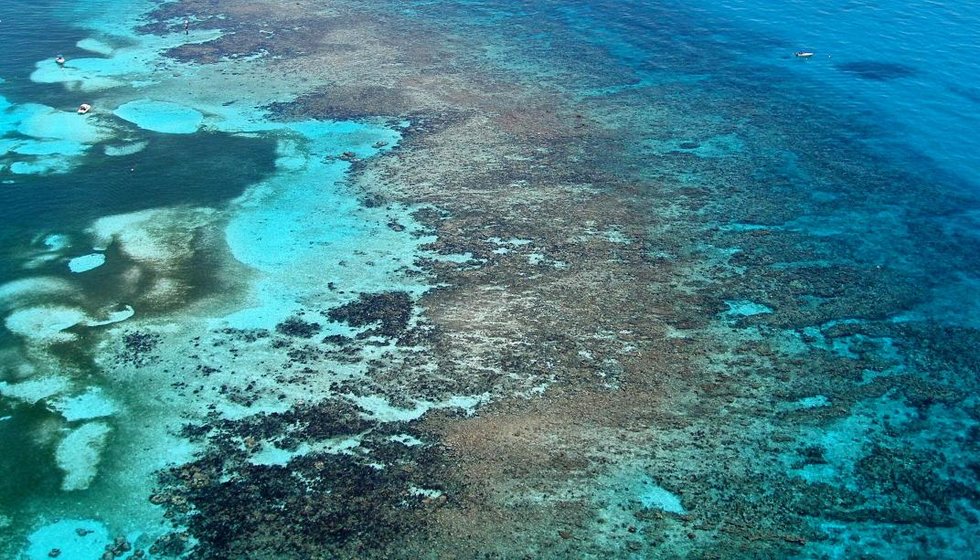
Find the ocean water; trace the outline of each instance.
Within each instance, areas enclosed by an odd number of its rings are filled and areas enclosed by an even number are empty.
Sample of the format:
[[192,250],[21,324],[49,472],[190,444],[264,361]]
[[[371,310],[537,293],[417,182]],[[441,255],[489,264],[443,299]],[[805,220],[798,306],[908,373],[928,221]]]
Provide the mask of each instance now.
[[[182,412],[161,403],[172,399],[162,380],[138,376],[139,358],[121,370],[111,341],[125,339],[136,353],[144,333],[116,325],[147,321],[166,331],[174,324],[173,310],[202,305],[188,322],[213,321],[225,328],[272,327],[286,318],[326,275],[355,294],[372,284],[413,290],[411,283],[399,283],[392,272],[412,265],[413,249],[422,239],[412,236],[412,220],[390,207],[364,210],[356,194],[345,191],[343,177],[352,164],[340,155],[366,159],[398,142],[401,124],[383,118],[353,122],[309,121],[273,122],[259,106],[278,99],[227,88],[199,89],[209,79],[193,75],[197,67],[164,62],[161,51],[191,41],[206,41],[219,33],[139,35],[135,30],[154,3],[9,3],[0,8],[5,56],[1,68],[3,218],[0,278],[5,324],[0,340],[2,356],[0,522],[3,557],[47,558],[54,548],[67,558],[99,558],[110,536],[129,538],[126,553],[144,553],[161,532],[162,510],[146,501],[158,470],[191,457],[192,447],[175,434]],[[346,269],[323,272],[322,254],[310,249],[338,245],[333,253]],[[77,115],[74,109],[83,101],[95,106],[89,115]],[[406,233],[397,237],[387,223],[398,218]],[[163,391],[143,400],[148,385]],[[53,61],[58,53],[69,59],[62,68]]]
[[786,55],[786,49],[813,52],[815,56],[792,68],[823,89],[837,111],[874,112],[874,119],[891,129],[899,141],[886,138],[882,150],[907,148],[936,163],[938,167],[975,186],[977,174],[976,141],[977,117],[974,111],[980,67],[975,59],[965,55],[978,39],[974,24],[980,15],[976,4],[960,2],[889,4],[873,2],[824,3],[820,2],[795,2],[779,5],[742,2],[704,5],[702,15],[708,24],[725,30],[724,18],[735,23],[745,32],[757,35],[765,45],[754,49],[747,45],[740,46],[749,59],[760,63]]
[[[595,522],[578,553],[498,538],[497,554],[596,557],[966,558],[978,547],[977,338],[980,331],[980,62],[970,53],[980,42],[980,5],[969,2],[702,2],[473,0],[374,2],[362,12],[394,26],[423,28],[460,48],[457,72],[480,74],[483,82],[547,93],[557,112],[580,112],[604,132],[585,160],[616,180],[595,189],[633,189],[654,219],[644,241],[650,264],[674,269],[670,337],[710,342],[689,358],[692,370],[709,372],[740,390],[717,419],[741,426],[703,455],[683,445],[622,457],[567,496],[590,505]],[[13,558],[98,558],[116,538],[116,557],[250,557],[236,541],[238,531],[262,546],[263,528],[227,504],[265,484],[271,509],[310,473],[307,457],[335,457],[328,495],[389,500],[356,520],[379,542],[348,550],[350,526],[272,554],[379,555],[388,535],[370,528],[410,525],[410,499],[438,500],[450,482],[389,490],[376,433],[414,449],[428,450],[405,426],[441,408],[479,414],[483,405],[512,396],[475,389],[450,394],[390,376],[390,388],[370,377],[376,362],[396,362],[421,380],[439,365],[412,367],[426,351],[367,332],[352,311],[346,322],[325,319],[371,301],[413,302],[433,291],[431,262],[475,263],[471,254],[435,254],[427,244],[437,241],[410,204],[366,201],[349,180],[356,162],[396,156],[419,114],[384,114],[353,120],[277,116],[272,109],[310,91],[309,77],[297,72],[268,73],[270,50],[225,54],[211,65],[167,53],[184,45],[205,47],[242,31],[216,7],[175,4],[11,0],[0,5],[0,243],[0,450],[0,553]],[[256,447],[233,424],[265,434],[284,417],[299,439],[305,411],[322,398],[329,425],[301,442],[266,444],[242,468],[216,482],[207,467],[218,456]],[[734,531],[755,512],[766,524],[734,545],[688,545],[714,525]],[[371,341],[358,349],[363,362],[335,352],[301,375],[307,355],[332,351],[330,337]],[[636,524],[647,541],[634,546],[614,537],[614,527]],[[301,339],[326,336],[320,346],[287,345],[290,360],[283,362],[284,332]],[[738,455],[723,455],[726,438],[741,437]],[[406,326],[423,323],[417,309],[403,318]],[[73,112],[82,101],[95,107],[87,116]],[[743,499],[737,520],[725,506]],[[195,426],[219,438],[194,437]]]

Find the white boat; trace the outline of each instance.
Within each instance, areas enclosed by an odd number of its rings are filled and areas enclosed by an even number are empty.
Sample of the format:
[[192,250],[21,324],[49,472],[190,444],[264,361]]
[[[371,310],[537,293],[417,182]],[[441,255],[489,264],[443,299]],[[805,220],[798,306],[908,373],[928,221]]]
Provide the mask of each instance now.
[[92,108],[91,104],[83,103],[78,107],[77,112],[79,114],[84,114],[88,113],[91,109]]
[[796,57],[801,58],[808,58],[812,57],[814,53],[813,52],[805,51],[798,51],[794,53]]

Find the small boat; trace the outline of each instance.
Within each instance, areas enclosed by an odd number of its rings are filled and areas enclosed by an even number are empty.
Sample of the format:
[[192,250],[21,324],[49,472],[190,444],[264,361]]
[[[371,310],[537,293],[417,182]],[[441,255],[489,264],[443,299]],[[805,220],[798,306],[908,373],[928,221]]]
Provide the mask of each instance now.
[[66,60],[62,55],[58,55],[55,59],[55,62],[59,65],[64,65],[66,61]]
[[805,51],[798,51],[794,53],[796,57],[801,58],[808,58],[812,57],[814,53],[813,52]]
[[77,112],[79,114],[84,114],[88,113],[91,109],[91,105],[86,103],[83,103],[78,107]]

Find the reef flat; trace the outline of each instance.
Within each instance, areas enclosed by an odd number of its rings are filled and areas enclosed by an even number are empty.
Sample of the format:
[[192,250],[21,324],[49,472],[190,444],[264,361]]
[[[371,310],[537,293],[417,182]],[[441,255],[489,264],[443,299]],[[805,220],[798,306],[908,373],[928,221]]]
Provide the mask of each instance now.
[[[34,424],[51,426],[53,408],[67,434],[38,447],[56,458],[45,479],[83,504],[31,503],[7,524],[29,536],[9,545],[30,558],[46,557],[54,547],[82,556],[109,543],[113,557],[257,558],[964,558],[977,548],[980,333],[977,190],[937,165],[906,166],[905,156],[868,147],[890,131],[850,107],[798,102],[824,93],[781,81],[785,68],[746,66],[699,32],[706,23],[665,5],[635,10],[570,3],[326,1],[219,3],[179,0],[143,13],[137,28],[171,75],[133,92],[112,84],[97,101],[157,144],[157,134],[240,142],[254,164],[224,197],[121,208],[86,220],[71,275],[101,274],[99,296],[75,296],[66,280],[38,277],[1,287],[8,330],[25,340],[7,361],[36,364],[4,379],[0,393],[38,411]],[[63,254],[55,238],[21,260]],[[100,383],[79,382],[95,370]],[[53,374],[69,363],[74,376]]]

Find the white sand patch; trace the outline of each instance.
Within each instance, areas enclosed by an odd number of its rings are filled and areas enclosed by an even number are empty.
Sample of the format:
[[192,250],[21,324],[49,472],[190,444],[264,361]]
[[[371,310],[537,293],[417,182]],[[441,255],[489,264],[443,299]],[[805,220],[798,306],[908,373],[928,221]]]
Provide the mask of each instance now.
[[116,406],[104,393],[100,388],[92,387],[82,394],[70,397],[64,397],[53,400],[49,407],[57,412],[69,422],[99,418],[113,415],[117,410]]
[[62,252],[71,247],[71,237],[61,234],[50,234],[46,236],[37,236],[32,242],[31,250],[34,250],[39,244],[42,248],[37,248],[38,253],[31,255],[23,265],[24,268],[29,269],[40,268],[48,263],[62,258]]
[[131,143],[118,145],[106,145],[104,148],[104,153],[109,156],[115,156],[113,157],[131,155],[137,153],[145,149],[148,145],[148,141],[140,141]]
[[126,305],[123,309],[112,311],[106,314],[106,318],[101,320],[90,320],[83,324],[89,327],[94,327],[103,326],[127,320],[135,315],[135,311],[132,306]]
[[73,334],[62,332],[67,329],[89,320],[87,314],[80,309],[64,306],[52,305],[23,308],[13,311],[6,319],[5,324],[8,330],[31,341],[40,342],[58,342],[69,341],[75,338]]
[[102,217],[95,221],[89,229],[96,239],[95,250],[103,251],[109,247],[117,236],[121,235],[124,231],[141,228],[144,223],[151,221],[160,210],[145,210],[138,212]]
[[646,487],[640,494],[638,498],[643,507],[649,509],[658,509],[669,513],[684,514],[685,510],[677,496],[665,489],[649,481]]
[[416,404],[415,407],[410,409],[393,407],[384,397],[376,395],[371,395],[355,396],[353,395],[348,398],[367,412],[370,418],[383,422],[411,421],[422,416],[430,407],[423,404]]
[[132,292],[136,291],[144,276],[143,270],[137,266],[132,266],[123,271],[119,276],[119,279],[127,292]]
[[31,427],[29,434],[33,444],[39,447],[50,448],[55,446],[63,437],[65,430],[65,424],[63,419],[54,417],[49,417],[43,419],[39,422]]
[[0,285],[0,310],[4,310],[27,303],[59,297],[74,296],[75,290],[69,282],[61,278],[40,276],[19,279]]
[[21,348],[14,346],[7,346],[9,347],[0,349],[0,379],[4,379],[7,381],[16,381],[26,379],[32,377],[37,374],[38,368],[32,361],[30,361]]
[[71,243],[69,236],[62,234],[48,234],[42,241],[43,245],[49,250],[54,251],[59,251],[70,247]]
[[181,302],[187,294],[188,286],[179,280],[174,278],[161,277],[155,280],[152,285],[142,296],[152,302],[160,304],[168,302]]
[[771,308],[765,305],[747,300],[726,300],[725,303],[730,308],[722,314],[733,317],[747,317],[762,314],[769,314],[773,312]]
[[106,56],[111,55],[115,49],[111,45],[93,38],[86,38],[78,41],[76,44],[79,48],[90,52]]
[[[127,214],[103,217],[95,221],[89,230],[95,239],[96,251],[113,244],[124,254],[138,264],[136,271],[125,273],[124,278],[127,284],[142,290],[140,301],[148,301],[152,304],[167,304],[184,299],[189,288],[182,279],[186,274],[189,261],[195,256],[196,245],[195,241],[202,229],[209,227],[214,220],[216,211],[204,208],[173,208],[148,210]],[[147,287],[140,285],[140,280],[145,280],[147,275],[151,276],[152,284]]]
[[55,457],[58,467],[65,473],[61,487],[64,491],[86,490],[97,475],[102,452],[111,429],[107,424],[100,422],[91,422],[71,431],[57,447]]
[[182,66],[160,58],[159,53],[182,44],[193,42],[201,43],[220,37],[223,33],[213,30],[199,30],[189,34],[151,35],[138,35],[117,22],[101,22],[95,25],[105,32],[104,25],[111,25],[119,35],[126,37],[127,43],[115,46],[93,39],[84,39],[77,44],[82,48],[102,57],[69,58],[64,66],[60,66],[52,59],[46,59],[36,63],[30,78],[34,83],[61,84],[68,90],[91,92],[127,85],[134,86],[140,76],[146,76],[167,66]]
[[831,402],[825,395],[816,395],[815,396],[805,397],[789,403],[780,403],[778,409],[789,411],[803,410],[830,406]]
[[31,81],[45,84],[62,83],[67,90],[75,92],[89,93],[124,86],[124,81],[109,75],[92,75],[90,71],[101,65],[101,59],[84,58],[82,59],[74,59],[64,66],[60,67],[53,63],[49,64],[38,63],[36,70],[31,75]]
[[86,150],[84,145],[68,140],[55,139],[53,140],[37,140],[24,142],[15,144],[9,151],[22,155],[48,156],[53,155],[75,156],[80,155]]
[[409,434],[397,434],[388,437],[389,441],[397,442],[409,447],[420,446],[423,442],[417,438]]
[[424,400],[415,402],[413,408],[398,408],[391,405],[388,400],[381,396],[375,395],[347,395],[350,400],[366,411],[368,418],[382,422],[390,422],[409,421],[419,418],[429,410],[444,408],[462,408],[468,415],[473,413],[478,405],[489,400],[489,394],[485,393],[480,395],[462,396],[453,396],[443,401],[433,402]]
[[68,263],[69,269],[74,273],[80,273],[89,271],[99,267],[105,263],[106,259],[105,255],[101,253],[93,253],[73,258]]
[[33,270],[44,267],[53,261],[59,260],[61,256],[54,253],[44,253],[28,259],[28,260],[23,263],[23,268],[27,270]]
[[114,112],[116,116],[146,130],[170,134],[192,134],[200,128],[204,118],[202,113],[189,107],[176,103],[146,99],[142,99],[126,103],[118,107]]
[[298,446],[295,450],[285,450],[270,444],[265,445],[249,459],[249,462],[256,465],[276,465],[283,466],[289,463],[293,458],[307,454],[311,449],[310,445],[304,442]]
[[59,110],[42,104],[28,103],[8,107],[0,115],[0,135],[6,135],[13,131],[20,133],[18,137],[0,140],[0,152],[27,157],[10,163],[9,172],[22,175],[60,173],[68,171],[78,157],[85,153],[91,145],[111,136],[112,131],[94,119],[79,115],[73,110]]
[[35,138],[46,139],[58,139],[72,142],[76,144],[92,144],[107,139],[113,135],[111,130],[98,124],[94,120],[78,114],[74,111],[60,111],[48,106],[33,104],[26,104],[21,106],[19,110],[23,111],[24,115],[17,130],[22,134]]
[[40,158],[34,161],[19,161],[15,162],[10,165],[10,171],[15,174],[20,175],[43,175],[55,173],[65,173],[71,168],[70,161],[60,158],[52,158]]
[[0,395],[30,404],[61,394],[68,390],[70,386],[69,380],[59,376],[48,376],[21,381],[14,383],[0,382]]
[[104,249],[114,241],[118,243],[122,252],[137,262],[154,266],[168,267],[193,255],[193,240],[197,229],[207,224],[215,211],[207,209],[152,209],[133,213],[103,217],[99,219],[89,229],[96,239],[96,250]]

